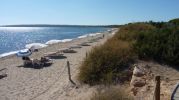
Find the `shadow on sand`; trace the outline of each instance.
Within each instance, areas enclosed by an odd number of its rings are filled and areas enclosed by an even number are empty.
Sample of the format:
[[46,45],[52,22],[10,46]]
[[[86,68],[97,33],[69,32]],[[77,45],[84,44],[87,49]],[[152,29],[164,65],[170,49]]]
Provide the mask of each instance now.
[[50,67],[53,63],[47,63],[43,65],[37,65],[33,66],[32,64],[26,65],[22,65],[16,67],[19,67],[30,68],[37,69],[41,69],[46,67]]
[[2,79],[6,77],[7,77],[7,68],[2,68],[4,69],[0,69],[0,79]]
[[68,57],[64,56],[51,56],[48,58],[53,59],[66,59]]

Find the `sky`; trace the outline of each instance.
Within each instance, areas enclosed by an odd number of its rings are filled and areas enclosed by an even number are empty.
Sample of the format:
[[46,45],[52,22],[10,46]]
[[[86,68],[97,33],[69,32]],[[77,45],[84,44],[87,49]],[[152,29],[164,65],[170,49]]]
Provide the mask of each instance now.
[[0,0],[0,25],[29,24],[60,24],[83,25],[100,25],[121,24],[125,24],[130,22],[147,21],[151,20],[156,21],[167,21],[174,18],[179,18],[179,0]]

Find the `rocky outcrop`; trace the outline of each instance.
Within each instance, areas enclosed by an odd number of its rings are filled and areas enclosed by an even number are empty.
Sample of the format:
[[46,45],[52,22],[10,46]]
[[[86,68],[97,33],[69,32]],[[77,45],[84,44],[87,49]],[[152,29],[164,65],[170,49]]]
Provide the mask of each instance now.
[[140,66],[136,65],[134,65],[134,68],[132,78],[130,83],[131,87],[131,91],[132,91],[134,95],[136,95],[138,91],[138,88],[141,87],[145,86],[146,82],[146,79],[144,78],[145,74],[145,70]]
[[141,77],[145,75],[145,73],[143,69],[136,65],[133,66],[135,66],[133,71],[133,75],[137,77]]
[[131,84],[133,87],[141,87],[145,85],[146,84],[146,80],[144,79],[139,78],[135,77],[132,77]]

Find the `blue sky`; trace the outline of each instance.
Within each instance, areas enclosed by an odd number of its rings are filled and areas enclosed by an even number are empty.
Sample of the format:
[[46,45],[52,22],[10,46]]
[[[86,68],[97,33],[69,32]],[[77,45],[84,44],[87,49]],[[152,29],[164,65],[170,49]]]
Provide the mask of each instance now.
[[118,24],[124,24],[130,22],[143,21],[147,21],[151,20],[156,21],[167,21],[170,19],[175,18],[179,18],[179,0],[0,0],[0,25],[15,24],[70,24],[85,25]]

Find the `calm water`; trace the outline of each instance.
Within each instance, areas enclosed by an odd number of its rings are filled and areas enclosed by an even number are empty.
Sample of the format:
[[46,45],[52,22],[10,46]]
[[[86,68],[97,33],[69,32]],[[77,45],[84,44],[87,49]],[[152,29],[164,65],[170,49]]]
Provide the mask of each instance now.
[[73,39],[78,37],[82,35],[93,33],[102,32],[108,30],[108,28],[96,27],[0,27],[0,54],[7,52],[23,49],[24,49],[26,44],[33,43],[44,43],[50,40],[55,39],[61,40],[64,39]]

